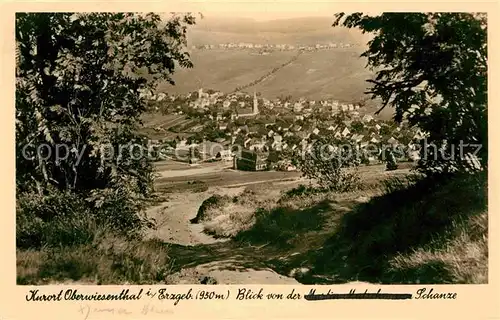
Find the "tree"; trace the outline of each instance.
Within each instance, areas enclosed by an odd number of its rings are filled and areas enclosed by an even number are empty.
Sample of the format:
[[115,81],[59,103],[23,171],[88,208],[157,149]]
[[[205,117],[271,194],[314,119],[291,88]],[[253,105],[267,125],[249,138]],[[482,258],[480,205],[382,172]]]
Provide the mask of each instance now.
[[351,123],[351,129],[353,133],[357,133],[359,134],[363,132],[364,130],[364,125],[361,121],[357,120],[356,120]]
[[373,34],[373,38],[369,41],[367,50],[361,55],[367,59],[368,66],[375,71],[375,78],[367,80],[372,86],[367,92],[373,98],[381,98],[382,106],[377,113],[389,105],[395,108],[394,119],[399,122],[406,118],[412,126],[417,126],[429,134],[426,144],[436,146],[421,152],[426,152],[419,166],[421,170],[429,174],[472,170],[480,167],[471,165],[470,157],[481,144],[479,155],[482,169],[487,167],[487,23],[485,14],[467,13],[384,13],[377,16],[371,16],[358,13],[347,15],[340,13],[336,17],[333,25],[359,29]]
[[[182,67],[192,67],[188,54],[182,50],[186,44],[186,26],[195,23],[191,15],[174,16],[165,23],[158,14],[108,13],[20,13],[16,15],[16,118],[17,182],[21,186],[28,182],[35,181],[74,191],[87,191],[96,188],[105,188],[125,180],[134,181],[135,186],[144,191],[151,181],[152,173],[151,163],[145,159],[133,160],[131,151],[125,151],[117,158],[118,146],[124,144],[142,144],[143,139],[135,134],[135,128],[146,105],[143,93],[152,91],[160,79],[173,83],[171,76],[177,63]],[[102,148],[109,145],[115,153],[113,161],[108,161],[106,151]],[[45,145],[47,156],[34,151],[34,147]],[[64,154],[57,155],[57,147],[68,146]],[[27,157],[22,152],[30,149],[32,157]]]
[[309,149],[303,150],[302,154],[298,157],[298,164],[304,176],[316,182],[323,189],[339,192],[346,192],[354,190],[359,186],[360,178],[356,168],[361,162],[361,155],[354,144],[344,143],[340,143],[332,134],[320,137]]
[[[185,51],[187,26],[195,22],[191,15],[174,15],[166,22],[156,14],[112,13],[18,13],[16,18],[16,179],[18,199],[29,199],[21,204],[17,216],[29,221],[43,217],[48,205],[52,212],[77,219],[86,213],[96,217],[98,225],[108,225],[127,234],[141,228],[146,221],[138,215],[142,201],[152,190],[154,175],[152,160],[147,153],[147,139],[137,134],[140,114],[147,109],[146,99],[161,79],[173,84],[172,76],[175,67],[192,67],[189,56]],[[61,201],[51,203],[52,197]],[[44,223],[51,224],[51,218]]]

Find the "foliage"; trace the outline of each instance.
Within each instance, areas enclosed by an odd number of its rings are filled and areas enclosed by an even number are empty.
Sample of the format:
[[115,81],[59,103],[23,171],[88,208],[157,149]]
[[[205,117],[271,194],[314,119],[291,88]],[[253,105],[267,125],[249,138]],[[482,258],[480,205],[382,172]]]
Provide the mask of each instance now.
[[[16,116],[17,180],[19,187],[34,180],[43,184],[53,184],[59,188],[77,191],[86,191],[96,188],[114,187],[125,179],[134,180],[138,193],[144,193],[150,181],[152,168],[148,161],[132,159],[130,150],[122,151],[118,157],[119,145],[134,143],[143,146],[144,140],[134,134],[134,127],[146,106],[142,93],[154,88],[159,79],[165,79],[172,83],[171,75],[176,64],[186,68],[191,66],[187,53],[182,51],[185,44],[186,25],[194,23],[192,16],[174,17],[165,24],[157,14],[109,13],[21,13],[16,16],[17,63],[16,74]],[[46,146],[46,157],[34,151],[37,146]],[[58,146],[68,146],[62,149],[58,160],[56,153]],[[114,150],[113,162],[108,160],[109,150]],[[30,158],[23,155],[24,149],[30,151]],[[150,74],[144,75],[145,68]],[[108,150],[102,146],[110,146]]]
[[271,210],[267,210],[262,208],[258,208],[255,213],[255,223],[249,229],[239,232],[234,238],[235,241],[242,243],[269,243],[279,247],[286,248],[299,239],[299,235],[321,228],[324,218],[320,212],[327,206],[321,203],[317,208],[301,210],[297,210],[287,207],[277,207]]
[[146,98],[160,79],[174,83],[171,77],[176,67],[191,67],[189,56],[184,50],[186,43],[186,26],[195,23],[192,15],[174,16],[165,21],[158,14],[112,13],[17,13],[16,18],[16,172],[18,211],[18,246],[32,246],[65,244],[70,245],[85,242],[92,237],[92,224],[106,225],[115,230],[126,233],[139,231],[146,221],[138,215],[143,199],[151,194],[154,177],[152,161],[145,155],[147,140],[135,132],[140,116],[147,108]]
[[38,248],[44,246],[52,247],[61,246],[69,246],[88,243],[101,235],[100,230],[104,228],[117,234],[128,237],[140,235],[141,227],[150,225],[146,217],[138,214],[142,207],[142,203],[129,200],[130,195],[120,189],[114,190],[109,189],[95,190],[87,200],[75,193],[66,190],[62,191],[52,186],[48,186],[41,195],[35,191],[18,193],[16,208],[16,240],[18,248]]
[[345,192],[354,190],[360,185],[360,179],[356,168],[361,162],[361,155],[354,144],[346,142],[341,142],[330,134],[322,137],[312,144],[309,150],[305,150],[299,159],[299,166],[304,176],[315,181],[323,188],[339,192]]
[[206,212],[210,209],[219,206],[223,204],[230,199],[229,198],[228,196],[223,196],[216,194],[206,199],[205,199],[198,210],[196,217],[190,220],[191,223],[199,223],[199,222],[204,220]]
[[[368,49],[361,55],[367,58],[367,65],[377,73],[375,79],[366,80],[373,85],[367,92],[374,98],[382,99],[383,104],[378,112],[388,105],[395,108],[394,119],[399,122],[407,118],[410,125],[416,125],[429,134],[426,143],[438,147],[425,150],[419,168],[427,174],[460,171],[472,171],[487,167],[487,23],[485,14],[473,13],[385,13],[375,16],[358,13],[347,15],[341,13],[336,15],[334,26],[341,25],[350,28],[358,28],[364,32],[373,33],[373,37],[368,44]],[[476,149],[475,145],[483,146],[478,154],[482,166],[474,165],[467,154],[474,154]],[[460,153],[460,144],[462,140],[466,145]]]
[[354,133],[359,133],[357,134],[363,133],[364,129],[364,125],[361,121],[357,120],[359,121],[353,121],[351,124],[351,131]]
[[321,192],[322,190],[309,186],[303,185],[305,184],[300,184],[299,186],[286,191],[280,200],[285,200],[298,197],[305,197],[313,195]]

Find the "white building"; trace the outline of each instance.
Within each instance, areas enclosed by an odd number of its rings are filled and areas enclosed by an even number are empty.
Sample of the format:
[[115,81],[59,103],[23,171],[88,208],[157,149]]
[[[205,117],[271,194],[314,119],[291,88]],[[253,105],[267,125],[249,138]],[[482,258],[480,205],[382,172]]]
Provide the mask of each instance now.
[[345,137],[349,134],[350,134],[350,130],[347,128],[345,128],[342,132],[342,136]]

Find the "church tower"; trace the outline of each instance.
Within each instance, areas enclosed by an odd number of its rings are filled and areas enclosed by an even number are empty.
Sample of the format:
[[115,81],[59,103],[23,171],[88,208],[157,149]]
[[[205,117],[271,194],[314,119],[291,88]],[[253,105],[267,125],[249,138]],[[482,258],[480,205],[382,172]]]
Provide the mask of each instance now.
[[253,114],[257,114],[259,113],[258,106],[258,101],[255,90],[254,92],[253,103]]

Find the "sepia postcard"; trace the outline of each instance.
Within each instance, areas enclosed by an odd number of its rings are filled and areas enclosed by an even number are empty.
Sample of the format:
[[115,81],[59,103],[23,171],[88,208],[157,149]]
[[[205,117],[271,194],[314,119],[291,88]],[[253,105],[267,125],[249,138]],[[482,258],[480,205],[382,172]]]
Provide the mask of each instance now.
[[2,3],[2,132],[4,216],[2,246],[4,258],[1,319],[31,319],[37,317],[89,319],[196,318],[404,318],[455,317],[493,319],[500,317],[496,303],[498,296],[495,201],[498,179],[495,167],[495,110],[487,107],[497,103],[498,65],[498,2],[470,3],[267,2],[89,3]]

